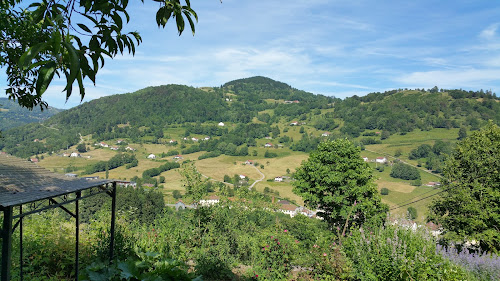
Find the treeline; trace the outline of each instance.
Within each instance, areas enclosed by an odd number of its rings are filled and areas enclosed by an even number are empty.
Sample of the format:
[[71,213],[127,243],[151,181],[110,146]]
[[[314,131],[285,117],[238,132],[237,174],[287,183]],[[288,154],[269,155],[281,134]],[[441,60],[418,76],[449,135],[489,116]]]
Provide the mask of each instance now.
[[156,168],[153,168],[145,170],[142,174],[143,179],[147,179],[161,174],[163,172],[180,167],[180,164],[175,162],[167,162]]
[[421,159],[425,160],[425,167],[429,170],[440,173],[442,172],[442,166],[443,166],[447,156],[450,155],[453,148],[452,144],[438,140],[436,140],[433,146],[427,144],[423,144],[416,148],[410,151],[409,156],[409,160],[419,160],[419,165],[422,166]]
[[[459,98],[460,95],[454,94],[456,98],[451,98],[446,92],[408,91],[400,91],[395,90],[382,93],[372,93],[363,97],[353,96],[335,104],[335,117],[344,120],[343,132],[357,138],[363,130],[383,130],[393,133],[405,133],[413,131],[414,129],[429,130],[433,128],[458,128],[462,126],[470,126],[473,130],[478,129],[488,120],[493,119],[496,123],[500,123],[500,103],[496,102],[494,95],[489,95],[489,99],[480,100]],[[464,96],[476,94],[467,94],[463,91],[458,91]],[[452,92],[457,94],[457,89]]]
[[100,161],[92,165],[87,166],[84,172],[86,174],[91,174],[108,170],[114,169],[123,165],[131,163],[135,163],[136,166],[138,162],[138,161],[135,155],[134,154],[126,153],[119,153],[115,155],[109,160],[107,161]]

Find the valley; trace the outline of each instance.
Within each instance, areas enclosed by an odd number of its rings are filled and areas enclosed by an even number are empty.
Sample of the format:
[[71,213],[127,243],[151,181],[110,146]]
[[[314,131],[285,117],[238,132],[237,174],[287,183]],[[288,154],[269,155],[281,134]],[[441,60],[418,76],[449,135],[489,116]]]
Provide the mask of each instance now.
[[[156,168],[166,162],[193,162],[200,173],[215,182],[223,182],[225,176],[245,175],[254,189],[260,192],[271,191],[269,195],[303,205],[302,198],[293,193],[291,180],[277,182],[274,178],[284,176],[292,177],[295,170],[320,141],[338,138],[348,138],[361,148],[361,154],[374,170],[374,178],[379,190],[387,188],[390,192],[381,199],[389,205],[393,216],[405,216],[409,206],[416,208],[419,222],[425,221],[426,208],[433,197],[423,198],[439,192],[439,186],[428,187],[428,183],[441,182],[440,167],[459,136],[459,130],[476,130],[488,120],[500,120],[498,98],[479,92],[408,90],[397,90],[342,100],[304,92],[265,77],[254,77],[230,82],[220,87],[206,87],[199,89],[177,85],[147,88],[131,94],[109,96],[86,103],[57,115],[41,124],[31,124],[5,131],[5,138],[0,141],[0,147],[5,151],[22,157],[37,158],[41,166],[60,173],[75,173],[81,176],[94,176],[132,181],[140,179],[142,183],[151,183],[159,187],[167,202],[174,203],[173,191],[185,192],[182,180],[177,169],[165,171],[147,180],[142,179],[144,171]],[[137,160],[137,165],[128,168],[123,165],[104,171],[84,172],[91,166],[121,153],[133,155]],[[392,164],[398,161],[417,167],[420,175],[418,182],[391,177]],[[78,157],[63,157],[78,150],[79,143],[85,148]],[[415,157],[416,149],[422,149],[430,153]],[[386,157],[386,163],[376,163],[377,157]],[[254,167],[245,164],[248,159],[256,163]],[[154,154],[156,159],[148,159],[149,154]],[[107,148],[98,143],[107,143]]]

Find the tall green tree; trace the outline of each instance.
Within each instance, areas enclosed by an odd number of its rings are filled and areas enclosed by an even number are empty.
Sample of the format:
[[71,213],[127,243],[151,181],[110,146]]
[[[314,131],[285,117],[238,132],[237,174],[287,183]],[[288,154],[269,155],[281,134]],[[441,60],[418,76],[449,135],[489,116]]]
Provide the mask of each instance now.
[[352,142],[346,139],[335,139],[337,140],[320,143],[316,151],[311,152],[307,161],[303,162],[294,174],[295,179],[293,192],[302,197],[306,205],[313,209],[319,209],[318,215],[322,217],[332,226],[342,226],[351,214],[349,221],[356,225],[360,225],[367,221],[378,223],[385,219],[388,206],[382,203],[373,178],[372,170],[360,155],[360,148],[355,146]]
[[194,201],[198,201],[204,197],[207,193],[207,187],[208,179],[202,179],[202,175],[198,172],[193,162],[189,162],[187,163],[183,163],[179,172],[183,178],[182,181],[186,191],[186,195],[191,197]]
[[442,225],[445,230],[444,238],[453,241],[468,241],[475,240],[480,242],[480,248],[487,251],[500,252],[500,128],[491,122],[486,127],[458,143],[450,159],[446,162],[443,173],[446,179],[443,192],[438,199],[434,201],[430,207],[430,219]]
[[[66,0],[60,1],[48,0],[25,1],[21,0],[1,0],[0,6],[0,67],[6,67],[8,82],[7,95],[29,109],[39,105],[42,109],[48,105],[41,99],[56,74],[66,80],[65,90],[67,99],[71,94],[73,84],[77,82],[81,98],[86,94],[83,82],[86,77],[95,84],[95,78],[98,71],[104,65],[105,57],[112,58],[125,51],[134,54],[136,46],[143,41],[137,31],[125,32],[124,26],[130,19],[127,11],[129,0]],[[195,28],[194,21],[198,20],[197,14],[191,7],[189,0],[153,0],[160,4],[155,18],[158,26],[164,27],[170,19],[174,19],[180,36],[184,30],[186,19],[194,36]]]

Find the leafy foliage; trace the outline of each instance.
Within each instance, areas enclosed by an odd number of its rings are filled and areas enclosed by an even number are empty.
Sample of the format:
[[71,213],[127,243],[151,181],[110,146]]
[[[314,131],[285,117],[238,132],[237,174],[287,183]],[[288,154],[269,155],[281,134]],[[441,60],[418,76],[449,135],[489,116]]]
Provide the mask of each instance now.
[[110,160],[106,161],[100,161],[97,163],[93,165],[88,166],[85,171],[86,174],[90,174],[116,168],[123,165],[137,161],[135,155],[128,153],[121,153],[114,155]]
[[419,169],[403,163],[395,163],[392,167],[392,169],[390,175],[391,177],[404,179],[405,180],[420,180],[421,178]]
[[472,133],[469,137],[458,143],[450,159],[446,164],[444,172],[447,181],[444,186],[444,190],[439,199],[432,203],[430,209],[432,214],[431,219],[443,225],[447,239],[461,241],[465,239],[480,241],[480,246],[483,251],[492,251],[498,253],[500,249],[500,235],[498,231],[498,225],[500,225],[500,170],[500,128],[490,122],[488,126],[480,131]]
[[[27,8],[23,10],[22,0],[16,1],[2,1],[0,7],[0,14],[2,18],[1,35],[2,43],[0,51],[0,66],[7,65],[8,87],[6,93],[13,99],[17,99],[20,105],[31,109],[39,104],[41,108],[47,107],[47,103],[42,100],[42,95],[47,89],[55,75],[65,77],[66,83],[65,89],[67,98],[71,95],[73,84],[77,82],[82,100],[86,92],[82,82],[86,77],[95,84],[95,78],[100,68],[104,66],[105,56],[111,58],[126,51],[134,55],[136,46],[140,44],[142,40],[138,32],[124,32],[123,27],[130,19],[127,9],[128,1],[117,0],[107,1],[92,0],[80,1],[70,0],[64,5],[54,1],[44,0],[32,2]],[[170,18],[175,18],[177,29],[181,36],[185,26],[184,16],[188,21],[194,35],[195,28],[193,19],[197,21],[198,17],[190,5],[190,1],[185,1],[185,6],[178,0],[164,0],[159,2],[160,6],[156,16],[157,25],[164,27]],[[89,41],[82,41],[79,36],[89,36]],[[74,15],[80,15],[77,23]]]
[[360,149],[351,142],[345,139],[337,139],[337,140],[321,143],[315,151],[311,152],[309,159],[298,168],[294,175],[294,193],[302,196],[306,205],[321,210],[318,215],[324,218],[330,225],[339,226],[348,219],[353,204],[355,217],[351,222],[356,225],[360,225],[369,220],[379,222],[384,220],[388,207],[380,201],[380,196],[373,181],[372,171],[360,156]]
[[399,226],[387,226],[379,229],[371,229],[361,228],[353,231],[352,235],[348,237],[343,245],[347,256],[353,263],[353,271],[356,280],[473,280],[476,279],[460,267],[455,265],[436,252],[436,244],[427,232],[422,229],[416,231]]

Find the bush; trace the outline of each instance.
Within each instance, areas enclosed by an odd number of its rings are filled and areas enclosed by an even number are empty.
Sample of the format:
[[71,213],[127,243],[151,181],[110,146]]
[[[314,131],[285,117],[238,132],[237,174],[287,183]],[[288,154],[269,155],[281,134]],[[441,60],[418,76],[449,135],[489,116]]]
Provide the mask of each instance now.
[[390,176],[394,178],[400,178],[406,180],[419,180],[421,179],[420,172],[417,168],[401,163],[398,163],[394,164],[391,171]]
[[388,195],[389,194],[389,190],[386,188],[382,188],[380,193],[382,194],[380,195]]
[[266,151],[264,155],[265,158],[274,158],[278,156],[277,153],[271,152],[267,150]]
[[412,207],[408,207],[407,210],[408,219],[413,220],[415,220],[416,219],[418,215],[417,216],[417,212],[416,208]]
[[353,231],[351,235],[346,238],[343,245],[347,257],[352,260],[354,276],[358,280],[474,280],[475,278],[462,268],[454,264],[436,252],[436,242],[428,232],[424,229],[413,230],[409,228],[398,226],[387,226],[374,230],[365,230],[361,228]]
[[420,179],[415,180],[411,181],[410,185],[411,184],[413,186],[417,186],[417,187],[422,185],[422,183]]
[[124,280],[122,279],[125,275],[127,280],[186,280],[184,281],[195,280],[195,275],[192,273],[188,273],[188,266],[180,261],[173,259],[168,259],[157,253],[148,252],[144,253],[137,252],[135,256],[130,256],[127,260],[114,262],[111,266],[107,263],[97,262],[92,264],[85,269],[80,276],[80,280],[110,280],[115,281]]
[[264,238],[260,244],[261,251],[258,255],[255,268],[254,266],[255,277],[271,280],[288,280],[287,278],[292,268],[292,257],[295,244],[292,237],[288,234],[286,228],[282,233],[278,233]]
[[441,254],[442,256],[463,267],[470,271],[473,275],[477,277],[481,280],[500,280],[500,257],[494,254],[480,253],[482,252],[476,253],[471,252],[466,248],[459,252],[456,248],[445,248],[439,245],[437,247],[437,252]]

